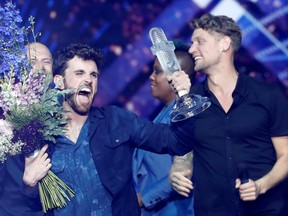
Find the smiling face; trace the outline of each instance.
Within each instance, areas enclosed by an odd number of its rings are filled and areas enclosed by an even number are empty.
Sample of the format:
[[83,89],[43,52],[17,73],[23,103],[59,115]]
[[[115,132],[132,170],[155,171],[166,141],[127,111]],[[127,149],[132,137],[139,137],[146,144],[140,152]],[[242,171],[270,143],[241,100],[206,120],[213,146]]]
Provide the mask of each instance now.
[[[68,110],[72,111],[72,110],[76,113],[80,115],[87,115],[92,105],[95,96],[97,91],[98,77],[98,70],[97,66],[95,62],[91,60],[84,60],[76,56],[67,62],[67,68],[65,69],[63,83],[63,88],[68,89],[73,89],[72,93],[66,95],[66,105],[68,106]],[[57,81],[54,82],[59,81],[60,75],[56,76]]]
[[31,63],[32,68],[35,69],[39,70],[43,69],[46,73],[52,73],[52,65],[53,63],[52,56],[48,48],[44,45],[40,43],[36,42],[37,43],[32,43],[26,46],[27,53],[26,53],[28,58]]
[[211,33],[202,29],[199,28],[194,30],[192,37],[192,44],[189,50],[189,53],[192,54],[195,62],[195,68],[194,66],[195,71],[202,71],[204,72],[211,67],[218,64],[220,61],[221,54],[223,50],[222,39],[221,35],[217,33]]

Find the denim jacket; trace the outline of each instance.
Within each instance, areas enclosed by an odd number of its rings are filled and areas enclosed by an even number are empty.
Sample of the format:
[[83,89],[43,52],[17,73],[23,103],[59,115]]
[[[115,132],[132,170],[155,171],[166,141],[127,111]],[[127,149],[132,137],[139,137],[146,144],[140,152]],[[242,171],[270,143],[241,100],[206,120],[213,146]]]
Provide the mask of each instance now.
[[[136,193],[133,185],[132,168],[132,156],[135,147],[159,153],[167,153],[184,154],[190,151],[192,147],[190,143],[191,137],[190,128],[194,126],[193,119],[177,123],[170,127],[165,124],[159,124],[155,125],[151,122],[140,118],[137,115],[114,106],[108,106],[104,108],[91,108],[88,120],[90,124],[88,134],[90,142],[90,150],[99,176],[102,183],[112,196],[112,215],[117,216],[135,216],[140,215],[140,210],[138,205]],[[160,145],[154,145],[156,139]]]
[[[175,150],[179,153],[184,153],[191,150],[191,146],[186,144],[190,142],[190,134],[185,130],[184,123],[180,123],[181,128],[174,126],[173,132],[167,124],[159,124],[156,126],[151,122],[141,119],[134,114],[113,106],[109,106],[103,109],[92,109],[89,117],[90,123],[90,149],[101,180],[104,185],[111,193],[113,197],[112,206],[112,211],[115,216],[127,215],[135,216],[140,214],[135,190],[133,185],[132,170],[132,156],[135,147],[161,153],[168,153],[168,147]],[[177,143],[180,142],[188,146],[186,151],[179,151]],[[186,126],[190,127],[194,125],[189,123]],[[155,140],[160,144],[155,146]]]

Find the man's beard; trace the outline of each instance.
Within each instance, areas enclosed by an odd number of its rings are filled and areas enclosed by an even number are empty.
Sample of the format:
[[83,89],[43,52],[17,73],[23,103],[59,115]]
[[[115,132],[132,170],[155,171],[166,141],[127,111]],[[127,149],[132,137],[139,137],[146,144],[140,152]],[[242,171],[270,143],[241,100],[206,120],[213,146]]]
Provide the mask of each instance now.
[[78,105],[76,101],[77,93],[69,93],[65,96],[65,100],[73,110],[75,112],[80,115],[87,115],[91,107],[91,104],[90,104],[86,106],[82,106]]
[[[94,102],[95,95],[93,96],[92,101],[89,102],[89,104],[83,105],[78,104],[76,98],[80,96],[79,95],[78,89],[75,91],[73,91],[65,95],[65,101],[67,102],[74,112],[80,115],[87,115],[92,105],[93,100]],[[65,83],[65,78],[64,80],[64,85],[67,86],[67,83]],[[93,94],[93,92],[90,93]],[[80,89],[80,86],[79,87]],[[69,90],[69,87],[68,88]],[[90,100],[90,97],[89,98]]]

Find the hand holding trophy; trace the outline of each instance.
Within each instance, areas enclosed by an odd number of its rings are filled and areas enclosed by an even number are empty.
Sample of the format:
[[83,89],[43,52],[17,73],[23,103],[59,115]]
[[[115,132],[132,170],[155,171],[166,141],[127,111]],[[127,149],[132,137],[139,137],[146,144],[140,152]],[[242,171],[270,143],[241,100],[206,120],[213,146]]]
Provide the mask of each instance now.
[[[168,75],[170,75],[176,71],[180,71],[181,69],[176,57],[175,52],[174,54],[175,47],[172,41],[168,41],[164,32],[161,28],[154,27],[150,29],[149,34],[151,40],[153,45],[150,48],[153,54],[156,55],[164,72]],[[203,97],[199,95],[191,94],[187,92],[177,92],[177,96],[176,103],[174,106],[173,110],[170,115],[172,122],[176,122],[181,121],[196,115],[208,108],[211,104],[210,100],[206,97]]]

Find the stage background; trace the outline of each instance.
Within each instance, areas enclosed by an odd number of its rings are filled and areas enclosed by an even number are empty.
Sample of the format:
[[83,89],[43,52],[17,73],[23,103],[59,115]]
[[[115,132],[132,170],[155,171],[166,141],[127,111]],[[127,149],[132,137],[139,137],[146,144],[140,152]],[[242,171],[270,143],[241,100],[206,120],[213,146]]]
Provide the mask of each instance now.
[[[208,12],[215,14],[223,14],[233,17],[243,30],[243,40],[242,47],[236,58],[236,64],[239,71],[280,86],[284,93],[288,96],[288,5],[287,0],[243,0],[239,1],[229,0],[165,0],[112,1],[98,0],[13,0],[22,13],[23,25],[29,26],[28,19],[31,15],[35,17],[36,24],[35,29],[43,35],[36,40],[47,45],[53,54],[59,49],[71,43],[85,43],[103,49],[106,57],[105,63],[100,75],[98,93],[94,105],[99,106],[110,104],[117,105],[130,110],[146,118],[153,118],[162,106],[159,101],[150,96],[150,88],[149,77],[151,73],[154,56],[150,52],[151,43],[149,37],[149,30],[153,27],[161,27],[165,32],[168,39],[181,39],[189,44],[192,33],[188,23],[194,18]],[[204,77],[199,73],[196,80],[201,81]],[[0,0],[2,7],[6,1]]]

